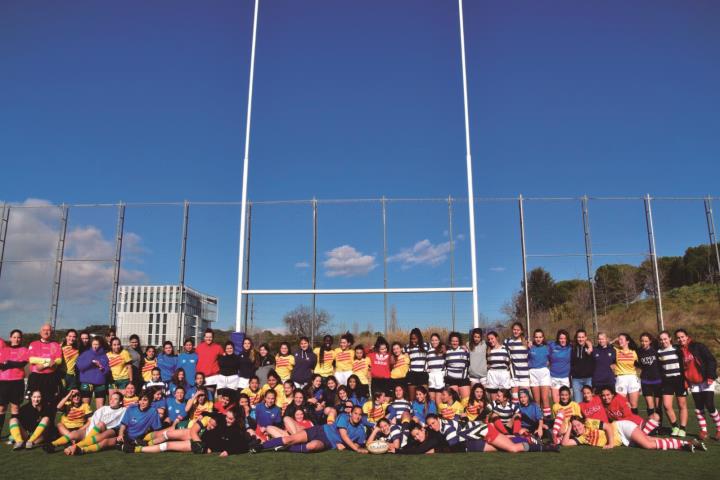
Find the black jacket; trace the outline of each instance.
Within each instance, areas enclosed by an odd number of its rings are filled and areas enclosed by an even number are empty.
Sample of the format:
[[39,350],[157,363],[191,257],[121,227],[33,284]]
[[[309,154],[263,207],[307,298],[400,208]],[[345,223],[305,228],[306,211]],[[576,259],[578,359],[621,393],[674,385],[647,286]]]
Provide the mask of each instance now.
[[593,355],[586,352],[586,347],[583,345],[573,345],[571,360],[571,376],[574,378],[589,378],[593,377],[595,361]]
[[717,363],[715,357],[704,344],[692,341],[687,345],[694,358],[699,371],[702,375],[704,381],[711,380],[715,380],[717,377]]

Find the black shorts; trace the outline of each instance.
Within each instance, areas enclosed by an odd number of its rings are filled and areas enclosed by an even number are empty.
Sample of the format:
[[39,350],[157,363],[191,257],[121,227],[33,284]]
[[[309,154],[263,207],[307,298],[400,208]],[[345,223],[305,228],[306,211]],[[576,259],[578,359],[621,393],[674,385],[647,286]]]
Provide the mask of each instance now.
[[407,384],[413,386],[424,386],[428,385],[428,376],[427,372],[417,372],[409,371],[406,377]]
[[324,425],[316,425],[305,430],[307,437],[307,443],[317,440],[322,442],[327,450],[333,449],[333,446],[330,441],[325,432]]
[[0,405],[6,405],[9,403],[20,406],[23,402],[25,391],[25,384],[24,380],[16,380],[12,381],[0,381]]
[[404,378],[394,379],[393,378],[391,383],[393,392],[391,392],[391,396],[392,394],[393,396],[395,387],[400,386],[401,386],[406,389],[407,389],[408,383],[407,377]]
[[454,386],[461,387],[470,386],[470,382],[469,378],[457,379],[459,378],[454,378],[446,376],[444,379],[444,382],[446,386]]
[[27,389],[27,396],[29,397],[33,391],[39,390],[41,392],[43,404],[48,407],[48,409],[54,412],[58,401],[59,391],[61,384],[59,375],[56,372],[47,374],[31,373],[28,378]]
[[673,395],[679,397],[687,397],[687,391],[684,384],[684,380],[682,375],[678,375],[680,376],[663,379],[661,386],[661,390],[663,395]]
[[646,397],[658,397],[662,396],[662,387],[661,383],[653,384],[645,383],[641,383],[642,395]]
[[379,391],[384,391],[389,397],[392,393],[393,384],[394,380],[389,378],[373,378],[371,381],[371,385],[372,393]]

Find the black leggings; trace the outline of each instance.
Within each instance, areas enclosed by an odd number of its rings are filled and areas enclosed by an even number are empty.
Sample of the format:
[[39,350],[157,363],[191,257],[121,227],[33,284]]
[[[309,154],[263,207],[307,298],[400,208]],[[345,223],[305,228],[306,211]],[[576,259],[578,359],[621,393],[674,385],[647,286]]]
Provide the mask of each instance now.
[[714,413],[716,409],[714,402],[714,391],[703,391],[705,392],[691,393],[695,404],[695,408],[701,412],[706,410],[710,413]]

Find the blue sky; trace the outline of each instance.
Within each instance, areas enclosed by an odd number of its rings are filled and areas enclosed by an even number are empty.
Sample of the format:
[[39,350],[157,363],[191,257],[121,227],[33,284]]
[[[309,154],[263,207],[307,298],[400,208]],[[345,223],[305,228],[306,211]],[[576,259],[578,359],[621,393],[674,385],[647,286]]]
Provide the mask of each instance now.
[[[240,200],[252,15],[251,0],[204,2],[175,1],[106,3],[83,1],[69,3],[5,1],[0,6],[0,199],[16,202],[200,201]],[[682,195],[718,194],[720,47],[718,2],[468,2],[464,5],[475,187],[477,196]],[[261,0],[248,196],[253,200],[465,196],[466,185],[457,7],[455,2],[407,0],[362,2]],[[319,287],[378,287],[382,285],[382,236],[379,204],[320,205]],[[449,285],[447,204],[389,204],[390,286]],[[309,206],[258,206],[253,213],[252,287],[309,288],[312,215]],[[220,297],[222,327],[233,323],[239,208],[192,207],[187,283]],[[481,311],[492,321],[501,318],[500,308],[520,285],[520,261],[516,203],[478,204],[477,223]],[[177,282],[181,211],[180,207],[128,208],[126,231],[133,233],[122,262],[126,281]],[[33,325],[47,317],[52,263],[6,265],[0,279],[0,328],[19,323]],[[529,202],[527,206],[528,253],[580,253],[583,249],[579,202]],[[594,250],[599,253],[647,252],[642,202],[590,202]],[[76,262],[64,272],[70,280],[61,300],[61,324],[101,323],[107,318],[110,265]],[[680,254],[687,245],[708,241],[701,202],[655,202],[659,254]],[[36,208],[10,229],[6,258],[53,257],[57,210]],[[70,210],[71,254],[85,259],[111,251],[116,212],[108,208]],[[321,298],[318,304],[333,313],[337,327],[382,325],[382,297]],[[449,295],[392,297],[402,326],[449,323]],[[470,284],[467,206],[455,205],[456,284]],[[307,298],[256,298],[256,324],[277,328],[284,312]],[[530,258],[530,267],[544,265],[558,278],[583,278],[584,258]],[[458,325],[469,324],[469,295],[458,294]],[[642,261],[638,258],[597,257],[596,262]],[[356,270],[332,269],[349,264]]]

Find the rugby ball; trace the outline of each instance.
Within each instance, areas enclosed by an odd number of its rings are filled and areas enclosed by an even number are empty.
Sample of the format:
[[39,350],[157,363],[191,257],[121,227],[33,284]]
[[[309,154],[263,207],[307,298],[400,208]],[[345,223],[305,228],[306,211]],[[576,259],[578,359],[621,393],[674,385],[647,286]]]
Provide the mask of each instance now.
[[376,440],[366,445],[368,451],[373,454],[385,454],[388,450],[388,445],[385,441],[381,440]]

